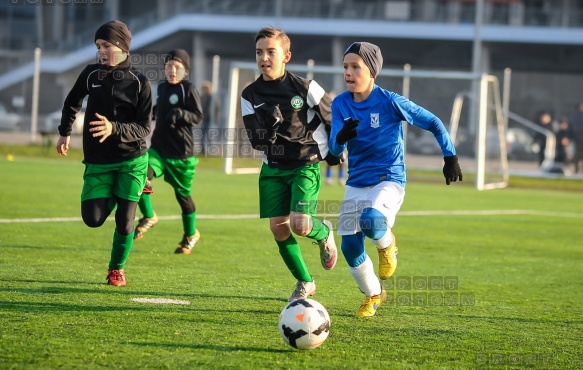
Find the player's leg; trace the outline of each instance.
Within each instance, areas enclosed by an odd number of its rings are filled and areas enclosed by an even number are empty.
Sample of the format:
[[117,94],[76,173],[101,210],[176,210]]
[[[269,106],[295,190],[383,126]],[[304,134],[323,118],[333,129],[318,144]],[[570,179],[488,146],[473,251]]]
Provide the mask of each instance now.
[[115,172],[116,179],[113,191],[114,196],[118,199],[118,207],[115,217],[116,228],[114,233],[108,273],[108,284],[118,286],[126,286],[124,268],[133,245],[134,231],[133,224],[139,199],[143,189],[147,174],[148,160],[148,154],[142,156],[119,164]]
[[346,185],[346,180],[345,165],[344,163],[340,163],[338,166],[338,180],[341,186],[342,185]]
[[325,181],[327,185],[331,185],[332,184],[333,172],[332,166],[328,165],[327,164],[326,173],[326,177]]
[[124,199],[118,199],[118,208],[115,215],[115,219],[116,227],[114,233],[108,272],[108,285],[125,286],[126,282],[124,268],[133,244],[134,233],[133,224],[137,207],[137,202]]
[[81,213],[84,223],[88,226],[93,228],[100,227],[106,220],[111,213],[115,208],[117,204],[113,195],[113,187],[115,179],[112,171],[109,165],[97,165],[87,164],[85,170],[82,180],[84,180],[81,197]]
[[365,294],[365,299],[358,309],[356,313],[358,317],[369,317],[374,316],[378,308],[387,298],[386,292],[379,282],[374,270],[372,262],[366,253],[364,243],[365,237],[359,226],[360,213],[363,207],[368,204],[365,197],[371,188],[356,188],[347,186],[344,199],[340,207],[338,227],[338,233],[342,238],[341,249],[349,267],[349,270],[359,288]]
[[319,246],[320,252],[321,263],[324,268],[328,270],[334,268],[337,260],[337,249],[334,237],[333,227],[331,222],[327,220],[321,221],[315,217],[318,209],[318,198],[321,182],[320,168],[319,163],[299,168],[294,170],[293,176],[290,180],[291,192],[292,193],[290,215],[290,227],[292,232],[298,235],[307,237],[314,240],[314,244]]
[[404,199],[405,190],[399,185],[392,182],[382,182],[369,191],[366,202],[360,215],[359,224],[360,229],[366,237],[370,238],[373,243],[377,248],[379,260],[379,278],[385,280],[391,277],[394,273],[397,267],[397,256],[398,250],[395,237],[391,230],[394,225],[396,215],[400,208]]
[[364,245],[364,236],[362,232],[351,235],[343,235],[341,247],[346,260],[349,266],[349,270],[359,288],[364,294],[365,298],[357,310],[356,315],[363,318],[375,316],[377,308],[386,301],[387,297],[386,291],[379,281],[374,271],[373,263],[366,253]]
[[158,217],[153,207],[151,195],[154,191],[147,191],[148,186],[148,182],[150,183],[149,188],[152,190],[151,180],[161,176],[165,170],[165,162],[153,148],[148,151],[148,165],[146,183],[140,198],[138,205],[142,216],[139,220],[134,232],[134,240],[138,240],[144,237],[145,233],[151,228],[155,226],[159,221]]
[[165,159],[165,163],[164,180],[172,186],[175,192],[175,196],[182,212],[181,214],[183,227],[183,231],[181,239],[175,251],[176,254],[190,254],[194,246],[200,239],[200,233],[196,226],[196,211],[194,202],[191,196],[192,187],[196,166],[199,160],[195,157],[191,157],[185,160],[179,159]]
[[175,251],[176,254],[190,254],[195,245],[197,244],[201,236],[199,231],[196,226],[196,210],[194,202],[191,196],[184,196],[176,192],[175,195],[182,211],[183,237]]
[[259,178],[260,218],[270,218],[270,229],[273,235],[281,256],[288,269],[297,281],[294,291],[288,300],[293,300],[303,298],[307,298],[315,293],[315,283],[304,261],[299,245],[291,232],[289,217],[289,210],[291,199],[291,190],[287,179],[290,175],[290,171],[272,168],[263,164]]

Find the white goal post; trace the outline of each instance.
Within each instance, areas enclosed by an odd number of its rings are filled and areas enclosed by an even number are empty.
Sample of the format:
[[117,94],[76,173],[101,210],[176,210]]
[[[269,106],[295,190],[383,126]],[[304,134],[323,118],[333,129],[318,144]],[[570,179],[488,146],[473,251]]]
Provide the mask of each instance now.
[[[401,94],[442,117],[445,110],[451,114],[450,133],[457,147],[456,136],[463,127],[475,133],[475,142],[470,143],[471,151],[475,158],[476,186],[478,190],[484,190],[505,187],[508,183],[508,164],[506,154],[504,113],[502,109],[500,97],[500,87],[496,76],[457,71],[413,70],[407,64],[404,69],[382,69],[376,81],[379,86],[391,86],[390,90],[397,91],[396,87],[402,87]],[[243,174],[258,173],[261,167],[262,153],[252,149],[247,139],[240,110],[240,100],[242,89],[258,77],[257,65],[253,62],[232,62],[230,69],[228,104],[227,131],[224,136],[224,170],[226,174]],[[333,90],[332,86],[343,86],[343,66],[315,66],[310,63],[306,65],[294,64],[287,64],[286,69],[297,74],[312,77],[327,91]],[[477,127],[470,127],[472,119],[461,119],[462,115],[463,98],[472,96],[462,91],[472,90],[468,87],[477,82],[480,84],[478,107]],[[494,156],[491,152],[491,144],[486,142],[486,137],[490,138],[492,131],[496,133],[497,148]],[[491,181],[488,172],[492,167],[499,178]],[[466,168],[465,172],[472,172],[471,168]],[[487,166],[491,162],[495,162],[493,166]],[[404,132],[407,137],[410,129]],[[434,112],[441,109],[441,114]],[[436,107],[429,107],[433,103]]]

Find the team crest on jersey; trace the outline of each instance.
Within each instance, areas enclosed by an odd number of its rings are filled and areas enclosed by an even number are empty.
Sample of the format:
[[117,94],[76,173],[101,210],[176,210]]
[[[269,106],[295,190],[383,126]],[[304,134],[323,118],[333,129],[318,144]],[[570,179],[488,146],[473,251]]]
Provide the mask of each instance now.
[[291,106],[296,109],[303,107],[304,103],[304,101],[302,97],[300,96],[294,96],[291,100]]
[[377,128],[380,126],[379,117],[379,113],[371,113],[370,117],[371,121],[371,127],[373,128]]
[[169,103],[173,105],[177,104],[178,102],[178,95],[176,94],[171,94],[169,98]]

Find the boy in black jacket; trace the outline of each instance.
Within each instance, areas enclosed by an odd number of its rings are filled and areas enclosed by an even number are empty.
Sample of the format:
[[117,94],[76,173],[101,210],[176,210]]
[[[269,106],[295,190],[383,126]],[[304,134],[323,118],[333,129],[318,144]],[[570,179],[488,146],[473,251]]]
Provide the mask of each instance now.
[[303,259],[299,245],[292,233],[312,239],[314,244],[319,246],[322,266],[329,271],[336,265],[337,249],[334,239],[332,225],[328,220],[321,221],[315,217],[321,181],[319,162],[328,156],[327,143],[331,117],[331,99],[319,84],[286,71],[286,65],[291,57],[290,40],[283,30],[272,28],[262,28],[255,37],[257,66],[262,75],[242,91],[241,104],[243,120],[251,145],[265,154],[259,178],[260,218],[270,218],[270,228],[285,264],[297,282],[289,301],[306,298],[315,294],[316,285]]
[[81,211],[83,220],[88,227],[100,227],[117,205],[115,228],[107,278],[108,285],[126,286],[124,270],[133,242],[133,223],[138,202],[145,183],[148,163],[147,145],[145,139],[150,132],[150,120],[152,104],[150,82],[132,66],[128,57],[131,43],[131,33],[124,23],[116,20],[105,23],[95,32],[95,42],[100,63],[88,65],[81,73],[65,100],[59,130],[60,137],[57,143],[57,150],[60,155],[67,156],[72,128],[76,113],[80,110],[84,97],[88,96],[83,133],[83,146],[85,170],[83,177],[84,181],[81,198]]
[[[195,205],[191,196],[191,190],[195,168],[198,160],[194,152],[194,145],[193,126],[199,124],[202,120],[203,116],[199,94],[193,85],[186,79],[189,68],[189,55],[184,49],[177,49],[169,52],[166,60],[165,67],[166,80],[161,81],[158,87],[156,111],[156,127],[153,133],[151,144],[149,151],[148,182],[153,178],[164,175],[164,179],[174,188],[176,198],[182,210],[183,234],[175,253],[188,255],[200,238],[200,234],[196,226],[196,218]],[[158,218],[152,207],[150,196],[151,183],[145,189],[139,202],[139,206],[143,216],[139,221],[134,234],[134,240],[141,239],[148,230],[158,223]]]

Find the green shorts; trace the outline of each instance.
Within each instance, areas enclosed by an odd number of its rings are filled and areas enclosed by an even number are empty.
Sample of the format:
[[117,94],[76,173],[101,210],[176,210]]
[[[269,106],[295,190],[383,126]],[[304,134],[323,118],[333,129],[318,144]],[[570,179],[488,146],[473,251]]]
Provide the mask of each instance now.
[[123,162],[112,164],[89,164],[85,163],[85,171],[83,176],[84,182],[81,197],[82,201],[99,198],[110,198],[115,195],[118,198],[137,202],[140,198],[146,181],[148,161],[148,155],[147,153],[139,157]]
[[260,218],[269,218],[288,215],[292,212],[298,212],[311,215],[315,215],[317,210],[317,205],[321,182],[320,167],[319,162],[311,165],[289,170],[273,168],[265,164],[262,166],[259,178]]
[[178,194],[186,197],[191,195],[192,184],[195,172],[195,168],[199,161],[197,157],[190,157],[186,159],[178,159],[162,158],[155,149],[150,148],[148,152],[149,154],[149,161],[148,165],[153,169],[156,178],[160,177],[164,174],[164,180],[171,185]]

